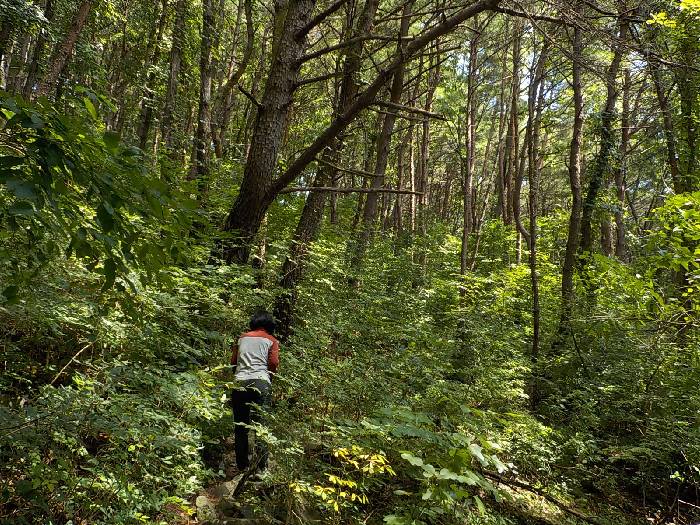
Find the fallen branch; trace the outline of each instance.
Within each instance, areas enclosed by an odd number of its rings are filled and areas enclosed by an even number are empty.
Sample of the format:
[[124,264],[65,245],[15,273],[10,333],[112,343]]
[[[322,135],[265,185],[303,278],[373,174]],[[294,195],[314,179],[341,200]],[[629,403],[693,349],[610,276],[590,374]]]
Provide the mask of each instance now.
[[60,370],[49,384],[52,387],[58,379],[73,362],[79,357],[81,353],[92,345],[92,343],[88,343],[75,354],[61,370]]
[[493,473],[482,471],[482,475],[487,478],[507,486],[525,490],[538,495],[542,497],[562,510],[584,521],[593,525],[603,525],[596,518],[586,515],[577,510],[570,507],[544,491],[526,483],[511,479],[507,480]]

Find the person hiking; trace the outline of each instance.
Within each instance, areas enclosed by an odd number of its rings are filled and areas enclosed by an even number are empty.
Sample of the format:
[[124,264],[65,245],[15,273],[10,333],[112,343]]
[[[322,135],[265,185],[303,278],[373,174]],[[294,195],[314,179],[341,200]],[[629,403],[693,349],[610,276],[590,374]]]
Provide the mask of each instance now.
[[[279,343],[274,336],[275,324],[273,317],[267,311],[259,311],[252,316],[249,325],[250,330],[242,334],[232,348],[231,363],[234,367],[236,379],[240,387],[233,391],[231,398],[235,427],[234,431],[236,464],[240,471],[247,470],[250,466],[249,458],[248,427],[251,423],[258,423],[262,422],[261,411],[270,403],[271,383],[271,374],[275,373],[279,364]],[[255,466],[258,473],[267,469],[268,453],[266,445],[256,439],[257,462]]]

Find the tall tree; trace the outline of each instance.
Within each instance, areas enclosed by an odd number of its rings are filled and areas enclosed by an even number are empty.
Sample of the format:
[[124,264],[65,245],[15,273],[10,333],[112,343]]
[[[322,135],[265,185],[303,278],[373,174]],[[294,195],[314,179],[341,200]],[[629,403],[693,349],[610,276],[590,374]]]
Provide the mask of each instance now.
[[[294,32],[286,30],[288,23],[283,25],[283,39],[291,45],[282,46],[285,52],[274,54],[273,65],[265,93],[259,110],[252,148],[244,174],[244,178],[238,196],[225,221],[224,231],[236,233],[237,240],[225,249],[225,260],[243,262],[248,260],[251,240],[257,232],[264,213],[279,192],[298,176],[334,138],[354,120],[360,112],[371,104],[380,90],[400,67],[432,41],[453,30],[462,22],[481,12],[492,9],[498,4],[498,0],[480,0],[459,10],[447,18],[413,38],[405,47],[402,55],[394,56],[375,78],[356,98],[348,109],[330,123],[307,148],[303,150],[279,177],[274,178],[279,148],[277,124],[269,129],[276,134],[263,133],[264,125],[270,118],[271,106],[269,98],[277,100],[282,93],[286,102],[292,95],[287,88],[292,84],[287,77],[298,72],[299,44],[294,38]],[[291,12],[296,3],[292,3],[288,8]],[[292,16],[289,20],[294,20],[298,23],[298,17]],[[255,141],[256,132],[261,140]],[[298,24],[302,29],[305,24]]]
[[48,64],[46,72],[37,90],[38,95],[47,95],[55,89],[60,76],[66,67],[70,59],[77,41],[87,20],[95,0],[84,0],[78,8],[63,40],[57,48]]

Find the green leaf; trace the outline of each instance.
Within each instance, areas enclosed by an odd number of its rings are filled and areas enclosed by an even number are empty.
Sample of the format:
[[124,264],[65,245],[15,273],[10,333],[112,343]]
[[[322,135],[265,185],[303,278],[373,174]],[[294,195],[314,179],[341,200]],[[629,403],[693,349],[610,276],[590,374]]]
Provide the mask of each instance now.
[[85,106],[92,118],[96,120],[98,119],[98,115],[95,107],[92,101],[87,97],[83,97],[83,101]]
[[106,146],[110,151],[114,153],[118,149],[120,141],[120,137],[118,133],[111,131],[106,131],[103,136],[103,140]]
[[34,185],[28,182],[18,179],[10,179],[6,181],[6,185],[9,191],[11,191],[17,198],[24,199],[34,200],[37,196]]
[[16,215],[29,216],[34,215],[35,211],[31,203],[24,201],[18,201],[8,208],[8,212],[12,215]]
[[108,203],[104,202],[98,206],[97,211],[97,220],[102,228],[104,232],[109,232],[113,230],[115,226],[114,215],[114,211],[112,207]]
[[422,459],[407,452],[401,453],[401,457],[406,460],[411,464],[415,466],[423,466],[424,463]]
[[17,297],[19,291],[19,287],[15,285],[10,285],[3,290],[2,295],[4,296],[7,301],[11,301]]
[[105,278],[105,282],[102,288],[102,291],[105,291],[111,288],[114,284],[116,277],[116,273],[117,265],[114,259],[110,258],[105,261],[103,271]]
[[473,457],[476,457],[483,465],[487,465],[487,461],[485,457],[482,452],[482,447],[475,443],[471,443],[468,448]]

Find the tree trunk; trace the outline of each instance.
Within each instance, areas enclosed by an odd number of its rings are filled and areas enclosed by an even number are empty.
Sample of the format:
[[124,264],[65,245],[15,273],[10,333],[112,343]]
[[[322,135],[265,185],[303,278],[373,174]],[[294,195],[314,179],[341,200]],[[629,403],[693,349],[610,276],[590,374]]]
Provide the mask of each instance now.
[[475,89],[477,70],[478,48],[480,33],[476,31],[470,40],[469,61],[469,70],[467,88],[465,139],[466,158],[464,163],[463,190],[463,225],[460,254],[460,274],[464,276],[469,268],[469,238],[473,229],[473,185],[476,149],[476,137],[477,101]]
[[139,148],[144,151],[147,145],[148,137],[153,118],[154,100],[155,94],[154,89],[155,75],[155,71],[151,70],[153,65],[157,63],[160,52],[160,46],[168,15],[168,0],[162,0],[161,11],[158,27],[152,51],[151,53],[147,53],[145,68],[148,72],[138,120],[137,136],[139,141]]
[[227,262],[245,263],[248,259],[250,243],[257,232],[263,216],[276,194],[271,189],[293,94],[296,87],[300,65],[299,61],[306,46],[306,37],[299,39],[296,35],[309,22],[314,5],[314,0],[290,0],[287,4],[278,3],[275,14],[275,34],[273,42],[272,59],[264,92],[257,112],[250,149],[239,194],[225,221],[224,232],[237,232],[239,239],[225,248],[224,257]]
[[505,201],[510,204],[503,209],[503,220],[505,224],[511,224],[513,217],[513,213],[515,198],[513,194],[513,185],[518,172],[519,144],[519,111],[520,89],[520,71],[522,28],[521,22],[516,22],[514,29],[515,33],[513,45],[511,92],[510,105],[509,130],[506,139],[506,174],[504,182]]
[[622,114],[621,118],[622,130],[622,138],[620,148],[620,165],[615,174],[615,182],[617,202],[614,216],[615,216],[616,233],[615,238],[615,254],[617,258],[623,261],[627,261],[628,257],[625,238],[626,233],[625,228],[624,218],[627,170],[628,155],[631,131],[630,114],[630,103],[631,73],[629,68],[625,68],[624,76]]
[[13,28],[9,21],[5,20],[0,23],[0,89],[5,89],[7,80],[7,66],[9,65],[11,42],[12,44],[12,38]]
[[616,83],[623,55],[623,46],[627,32],[626,26],[627,22],[620,22],[620,43],[616,46],[613,59],[606,73],[606,86],[607,90],[606,99],[601,121],[601,131],[600,146],[592,167],[589,185],[583,205],[583,210],[581,224],[580,252],[590,255],[593,250],[593,242],[592,229],[593,215],[597,202],[599,192],[603,184],[606,174],[610,169],[610,156],[615,143],[614,134],[614,126],[616,118],[616,105],[618,97],[618,91]]
[[87,20],[94,2],[94,0],[84,0],[78,9],[73,19],[66,35],[54,54],[48,65],[47,70],[38,89],[38,95],[45,96],[55,89],[60,76],[67,65],[73,52],[76,43]]
[[[384,184],[385,175],[388,161],[389,149],[397,113],[395,109],[389,108],[383,119],[382,128],[377,141],[377,149],[374,174],[370,188],[381,188]],[[379,194],[375,192],[367,194],[363,214],[362,227],[352,262],[352,266],[356,269],[360,266],[372,235],[377,216],[377,207]],[[402,54],[405,50],[405,44],[403,40],[408,34],[410,24],[413,1],[409,0],[404,6],[402,15],[397,54]],[[390,91],[390,102],[396,104],[400,103],[403,90],[404,76],[404,67],[403,62],[394,74]]]
[[183,42],[186,20],[188,12],[188,0],[178,0],[175,9],[175,21],[172,36],[172,42],[170,52],[168,79],[161,122],[161,140],[168,154],[172,156],[174,147],[174,118],[179,80],[180,70],[182,65],[183,51]]
[[[544,98],[545,68],[549,51],[549,40],[545,40],[538,61],[533,77],[536,89],[530,93],[528,104],[528,120],[532,122],[528,151],[529,205],[529,260],[532,294],[532,333],[531,358],[535,375],[539,359],[540,341],[540,315],[539,282],[537,270],[538,212],[538,198],[540,174],[540,161],[539,154],[541,119],[544,106]],[[536,406],[540,395],[538,382],[535,378],[532,385],[530,396],[532,407]],[[537,99],[535,103],[534,92],[537,92]]]
[[194,142],[194,155],[188,179],[197,181],[197,196],[201,200],[205,192],[206,178],[209,167],[210,150],[208,137],[211,124],[211,109],[212,69],[211,65],[212,41],[216,28],[216,23],[214,15],[214,0],[203,0],[202,25],[200,52],[200,85],[197,124]]
[[582,201],[581,188],[581,158],[583,119],[583,98],[582,77],[583,44],[582,29],[577,27],[574,31],[574,36],[572,54],[572,85],[574,97],[574,119],[569,154],[569,183],[572,196],[572,203],[569,220],[566,248],[562,272],[562,283],[561,287],[562,301],[559,337],[570,329],[570,321],[572,313],[574,298],[574,275],[580,228]]
[[[23,92],[24,98],[30,99],[39,75],[39,70],[44,51],[46,45],[48,29],[43,27],[39,31],[38,37],[32,53],[32,58],[24,85]],[[44,15],[49,25],[52,22],[54,13],[54,0],[46,0],[44,7]]]
[[245,72],[251,59],[254,47],[254,28],[253,21],[252,0],[243,0],[246,23],[246,43],[244,53],[241,61],[228,78],[217,97],[215,105],[215,117],[212,123],[212,136],[215,146],[216,155],[220,158],[223,156],[225,136],[231,116],[234,98],[233,96],[235,88]]

